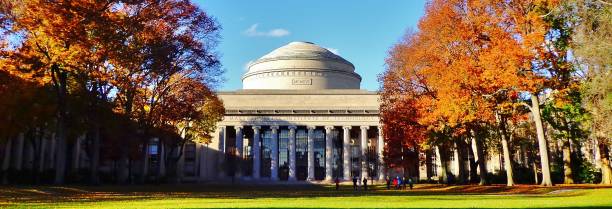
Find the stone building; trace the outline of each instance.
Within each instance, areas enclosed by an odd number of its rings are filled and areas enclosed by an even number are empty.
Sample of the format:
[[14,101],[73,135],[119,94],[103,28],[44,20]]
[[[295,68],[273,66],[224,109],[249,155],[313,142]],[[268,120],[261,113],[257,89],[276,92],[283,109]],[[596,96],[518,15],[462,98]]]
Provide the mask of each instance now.
[[273,51],[252,63],[242,78],[244,88],[236,91],[218,92],[226,109],[225,117],[219,124],[211,144],[200,145],[201,155],[199,179],[227,179],[232,177],[247,180],[264,179],[274,181],[310,181],[339,179],[349,179],[353,176],[379,178],[384,178],[383,170],[380,165],[383,144],[378,116],[379,104],[377,93],[360,89],[361,76],[356,73],[354,67],[350,62],[320,46],[307,42],[292,42]]

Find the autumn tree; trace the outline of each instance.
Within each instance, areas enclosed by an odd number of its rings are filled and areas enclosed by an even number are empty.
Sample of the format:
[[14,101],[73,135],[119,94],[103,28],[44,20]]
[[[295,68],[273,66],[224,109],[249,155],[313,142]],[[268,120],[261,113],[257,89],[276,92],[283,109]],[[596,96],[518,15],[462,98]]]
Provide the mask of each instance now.
[[[116,111],[139,123],[139,130],[144,133],[144,138],[140,137],[141,144],[147,142],[150,130],[167,126],[159,118],[166,117],[159,114],[170,113],[174,110],[163,110],[164,106],[158,104],[176,87],[177,80],[186,79],[194,79],[206,86],[214,87],[221,73],[220,64],[214,50],[218,36],[219,25],[213,19],[189,1],[137,1],[113,5],[114,10],[120,18],[118,22],[117,35],[121,41],[116,42],[117,46],[113,45],[109,55],[109,62],[114,69],[109,73],[111,85],[116,89],[117,93],[112,99],[116,105]],[[121,147],[120,173],[119,178],[124,183],[127,179],[128,147]]]
[[10,24],[8,31],[16,37],[20,37],[21,43],[15,45],[14,49],[6,52],[6,59],[3,63],[3,70],[7,70],[11,74],[43,84],[49,84],[53,87],[57,110],[57,126],[56,135],[58,149],[56,159],[56,168],[55,183],[64,183],[66,154],[67,122],[69,111],[68,97],[70,93],[73,76],[84,70],[79,67],[80,59],[84,56],[83,52],[88,51],[80,40],[87,34],[84,33],[86,24],[82,24],[87,18],[74,17],[80,13],[73,13],[76,2],[72,1],[49,2],[33,0],[31,1],[2,1],[3,8],[8,8],[3,15]]
[[[528,107],[532,113],[536,128],[543,176],[542,185],[552,185],[549,168],[547,143],[544,134],[540,106],[540,93],[551,90],[563,90],[571,86],[572,68],[567,58],[567,33],[563,30],[568,26],[560,23],[559,19],[550,18],[552,11],[558,7],[558,1],[432,1],[427,4],[425,16],[419,21],[419,32],[408,36],[397,46],[404,46],[411,53],[400,53],[402,48],[394,47],[387,63],[400,63],[400,67],[389,67],[388,74],[392,71],[403,72],[398,74],[399,81],[409,84],[416,83],[435,93],[433,97],[416,97],[420,105],[413,106],[420,111],[419,123],[431,130],[443,133],[450,127],[452,131],[445,133],[457,136],[465,135],[480,136],[473,132],[481,127],[495,127],[499,132],[507,178],[507,185],[513,185],[512,164],[510,141],[513,135],[509,128],[508,119],[519,113],[515,110],[521,106]],[[522,100],[526,94],[531,105],[525,104]],[[475,154],[481,159],[482,153],[475,149]],[[481,163],[481,175],[486,173]],[[384,82],[383,89],[391,84]],[[397,94],[405,97],[406,91]],[[451,139],[452,137],[437,137]]]
[[[97,183],[97,170],[102,139],[107,139],[113,134],[103,133],[123,124],[126,128],[117,137],[126,138],[124,146],[117,146],[120,151],[120,171],[126,171],[128,155],[131,149],[145,143],[153,129],[161,129],[178,134],[178,130],[167,127],[177,124],[190,116],[199,116],[190,119],[204,135],[209,133],[219,117],[222,107],[212,92],[221,75],[220,64],[214,50],[220,28],[214,19],[189,1],[182,0],[164,1],[143,0],[135,1],[93,1],[89,0],[67,1],[24,0],[20,1],[2,1],[0,5],[0,27],[2,34],[1,70],[13,76],[44,86],[48,85],[54,90],[52,94],[57,123],[56,138],[58,142],[55,183],[63,183],[65,167],[66,138],[74,138],[68,132],[89,132],[93,142],[90,180]],[[185,102],[193,102],[190,107],[210,105],[204,108],[187,108]],[[121,172],[120,181],[125,182],[128,173]],[[112,139],[107,143],[121,142]]]
[[415,158],[409,154],[416,153],[421,150],[421,146],[425,141],[426,128],[418,123],[418,112],[414,107],[416,100],[412,97],[401,94],[409,94],[408,90],[415,95],[414,89],[405,89],[405,85],[394,72],[388,72],[380,78],[386,85],[381,94],[383,101],[381,105],[381,122],[384,124],[383,129],[383,138],[387,144],[383,154],[385,164],[391,168],[401,168],[407,172],[410,165],[414,165],[418,163],[418,158]]
[[[499,9],[483,3],[456,1],[431,1],[426,10],[427,14],[419,24],[419,33],[415,39],[418,43],[419,51],[423,51],[427,54],[417,57],[421,54],[407,54],[415,59],[427,60],[428,65],[422,67],[423,80],[436,91],[436,96],[429,104],[428,113],[422,118],[421,123],[427,125],[437,131],[443,131],[449,128],[453,129],[452,135],[458,136],[470,134],[474,137],[479,135],[472,132],[481,124],[494,123],[498,106],[510,99],[500,99],[500,95],[507,95],[512,86],[516,86],[520,79],[513,73],[516,69],[514,61],[507,59],[503,55],[508,52],[521,52],[520,47],[512,41],[510,34],[504,32],[503,25],[495,18]],[[481,183],[486,184],[486,172],[484,168],[484,156],[477,150],[482,148],[482,143],[476,142],[477,146],[474,154],[479,156],[481,171]],[[508,185],[513,185],[511,164],[507,158]],[[506,142],[504,148],[505,157],[510,158]],[[501,141],[506,141],[504,133]],[[499,27],[485,27],[491,25]]]

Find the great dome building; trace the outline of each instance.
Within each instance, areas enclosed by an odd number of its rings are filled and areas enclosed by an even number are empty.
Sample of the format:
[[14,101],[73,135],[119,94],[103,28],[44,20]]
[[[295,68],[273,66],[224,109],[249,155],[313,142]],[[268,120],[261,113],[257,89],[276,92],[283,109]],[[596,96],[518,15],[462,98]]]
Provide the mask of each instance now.
[[242,78],[243,89],[234,91],[217,92],[224,104],[226,111],[224,118],[220,123],[211,143],[206,145],[198,145],[196,161],[199,171],[194,171],[200,180],[226,179],[284,181],[308,181],[331,180],[337,178],[349,180],[354,176],[361,177],[384,178],[380,163],[383,147],[378,114],[379,104],[377,92],[360,89],[361,76],[356,73],[354,65],[345,59],[315,44],[308,42],[293,42],[274,50],[251,63]]

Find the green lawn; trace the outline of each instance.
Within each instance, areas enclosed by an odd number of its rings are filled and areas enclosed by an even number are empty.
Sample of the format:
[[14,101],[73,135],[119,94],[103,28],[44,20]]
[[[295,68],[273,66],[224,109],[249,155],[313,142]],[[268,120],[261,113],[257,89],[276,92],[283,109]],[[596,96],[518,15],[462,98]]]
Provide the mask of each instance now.
[[479,187],[475,186],[459,186],[445,187],[434,185],[419,185],[415,190],[407,191],[385,190],[377,187],[374,192],[352,191],[349,186],[344,186],[341,191],[335,191],[332,187],[315,185],[256,186],[204,185],[150,185],[146,186],[113,186],[91,187],[54,187],[50,186],[34,187],[0,187],[0,207],[15,208],[177,208],[206,208],[210,207],[221,208],[235,207],[276,208],[408,208],[515,208],[536,207],[597,208],[612,208],[612,188],[602,188],[590,186],[569,187],[561,186],[549,188],[533,186],[521,186],[510,189],[502,186]]

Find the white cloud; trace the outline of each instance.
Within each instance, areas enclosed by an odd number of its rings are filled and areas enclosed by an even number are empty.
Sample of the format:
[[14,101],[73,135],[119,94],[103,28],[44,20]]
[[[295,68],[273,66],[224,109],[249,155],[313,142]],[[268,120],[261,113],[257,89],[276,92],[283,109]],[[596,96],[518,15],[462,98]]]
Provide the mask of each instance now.
[[257,30],[258,24],[254,24],[244,31],[244,33],[245,35],[253,37],[257,36],[272,37],[281,37],[289,35],[291,33],[287,30],[282,28],[278,28],[267,31],[259,31]]
[[340,49],[334,48],[325,48],[328,50],[333,53],[337,55],[340,55],[339,50]]

